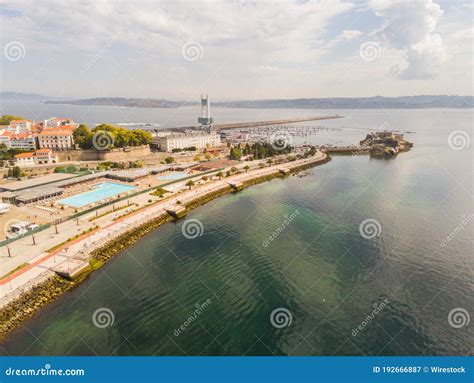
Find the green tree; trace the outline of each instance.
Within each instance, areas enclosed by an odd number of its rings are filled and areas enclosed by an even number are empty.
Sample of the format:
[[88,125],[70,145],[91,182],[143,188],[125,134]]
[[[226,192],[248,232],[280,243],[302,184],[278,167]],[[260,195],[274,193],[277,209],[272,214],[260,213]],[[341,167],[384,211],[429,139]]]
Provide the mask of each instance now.
[[12,120],[23,120],[24,118],[19,116],[11,115],[4,115],[0,117],[0,125],[9,125]]
[[222,171],[218,172],[216,175],[218,176],[219,180],[222,179],[223,175],[224,175]]
[[244,168],[247,173],[250,168],[250,166],[249,165],[245,165]]
[[109,124],[100,124],[91,130],[92,136],[97,133],[102,132],[106,132],[107,136],[109,136],[109,140],[112,141],[113,147],[120,148],[128,146],[136,146],[147,145],[151,143],[153,139],[152,135],[148,132],[140,129],[130,130],[119,127]]
[[175,161],[173,157],[169,156],[165,158],[165,163],[170,164],[174,162]]
[[69,166],[65,168],[67,169],[65,169],[66,173],[73,173],[77,172],[77,170],[76,166],[72,165]]
[[91,149],[92,147],[92,141],[93,135],[89,128],[85,125],[84,124],[80,124],[73,132],[73,137],[75,145],[76,144],[82,149]]
[[188,180],[185,185],[189,187],[189,190],[191,190],[191,189],[195,184],[196,183],[192,180]]
[[242,155],[240,148],[236,147],[235,147],[231,149],[230,154],[230,159],[235,160],[240,160],[240,159]]
[[252,153],[252,150],[249,144],[250,143],[246,143],[245,148],[244,146],[243,153],[244,155],[248,155]]
[[20,178],[22,176],[22,172],[19,166],[14,166],[8,170],[8,176],[12,178]]

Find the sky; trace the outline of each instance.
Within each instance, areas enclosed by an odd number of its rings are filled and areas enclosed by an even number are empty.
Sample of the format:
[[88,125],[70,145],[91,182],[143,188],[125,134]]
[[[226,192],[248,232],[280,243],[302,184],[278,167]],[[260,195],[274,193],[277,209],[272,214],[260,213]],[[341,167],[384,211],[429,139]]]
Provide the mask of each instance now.
[[400,0],[240,1],[47,1],[0,0],[1,90],[36,93],[61,98],[117,97],[160,98],[183,100],[195,100],[201,92],[209,94],[213,100],[272,99],[335,97],[396,96],[426,94],[472,95],[473,53],[473,22],[474,2],[465,0]]

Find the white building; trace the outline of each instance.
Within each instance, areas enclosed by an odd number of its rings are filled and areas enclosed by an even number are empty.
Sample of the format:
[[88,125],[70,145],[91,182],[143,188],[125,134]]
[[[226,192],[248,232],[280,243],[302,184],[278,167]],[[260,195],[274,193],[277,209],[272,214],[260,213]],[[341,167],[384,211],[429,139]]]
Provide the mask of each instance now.
[[11,120],[8,128],[10,132],[14,133],[31,132],[31,130],[34,124],[34,122],[30,120]]
[[17,134],[12,133],[7,130],[5,130],[0,133],[0,144],[4,144],[8,148],[27,150],[36,150],[36,142],[35,138],[31,133],[25,132]]
[[0,133],[0,144],[4,144],[5,146],[9,148],[10,146],[10,138],[11,134],[8,131],[4,130]]
[[15,155],[14,159],[15,163],[15,165],[22,167],[23,166],[34,166],[35,164],[35,153],[33,152],[29,152],[25,153],[22,153]]
[[0,214],[4,214],[10,211],[11,205],[12,204],[4,203],[0,203]]
[[198,133],[194,134],[177,134],[160,137],[155,137],[154,144],[158,146],[161,151],[171,152],[174,149],[182,149],[191,147],[195,147],[197,149],[209,147],[217,146],[221,144],[220,137],[217,133]]
[[55,153],[50,149],[41,149],[33,152],[22,153],[15,155],[15,164],[19,166],[31,166],[45,164],[54,164],[59,162],[59,159],[57,153]]
[[45,129],[52,128],[56,128],[66,126],[74,126],[75,128],[79,126],[79,124],[68,118],[63,118],[53,117],[48,119],[44,120],[43,125]]
[[38,164],[54,164],[59,162],[59,158],[57,153],[53,152],[53,150],[51,149],[40,149],[35,152],[35,162]]
[[63,129],[53,129],[49,130],[45,130],[37,135],[38,140],[39,148],[43,149],[44,148],[58,150],[68,150],[73,148],[74,144],[73,135],[73,131],[70,129],[61,130]]
[[32,134],[28,133],[19,133],[21,134],[11,135],[10,138],[9,147],[13,149],[31,150],[35,150],[36,148],[36,142],[35,138]]

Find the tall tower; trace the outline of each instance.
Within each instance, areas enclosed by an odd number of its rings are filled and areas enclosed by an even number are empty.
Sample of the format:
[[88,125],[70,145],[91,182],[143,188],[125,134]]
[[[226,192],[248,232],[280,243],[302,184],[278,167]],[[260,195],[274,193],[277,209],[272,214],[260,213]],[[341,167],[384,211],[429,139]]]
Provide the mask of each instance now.
[[202,125],[210,125],[213,123],[213,119],[211,118],[210,109],[210,103],[208,95],[204,98],[202,94],[201,95],[201,117],[198,118],[198,123]]

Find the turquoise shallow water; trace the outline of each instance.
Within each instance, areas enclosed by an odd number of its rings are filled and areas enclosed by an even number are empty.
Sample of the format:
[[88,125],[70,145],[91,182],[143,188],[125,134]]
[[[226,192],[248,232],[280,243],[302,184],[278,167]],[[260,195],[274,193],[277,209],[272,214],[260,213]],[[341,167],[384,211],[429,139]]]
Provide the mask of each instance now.
[[189,175],[188,174],[184,172],[177,172],[169,174],[156,177],[160,180],[165,181],[170,181],[180,179],[185,177]]
[[62,204],[74,207],[82,207],[117,195],[135,189],[135,187],[111,182],[104,182],[94,186],[91,191],[79,194],[57,201]]
[[[448,144],[449,133],[458,128],[472,133],[471,111],[432,110],[427,111],[352,111],[347,125],[374,126],[383,124],[417,132],[409,137],[415,144],[415,148],[391,161],[375,160],[365,156],[335,156],[330,163],[311,169],[305,177],[292,176],[252,187],[236,194],[225,196],[191,212],[187,218],[199,221],[197,238],[189,239],[184,236],[186,219],[168,224],[151,233],[91,276],[84,284],[46,308],[11,335],[1,346],[3,354],[52,355],[436,355],[472,354],[472,325],[454,328],[449,313],[460,308],[474,316],[473,280],[473,223],[464,223],[472,212],[472,149],[452,150]],[[315,142],[361,139],[362,131],[347,131],[332,136],[314,137]],[[372,218],[379,223],[378,235],[370,240],[360,234],[360,223]],[[102,329],[94,325],[93,317],[96,312],[113,313],[113,324]],[[451,241],[442,242],[455,231]],[[281,315],[271,317],[275,309]]]

